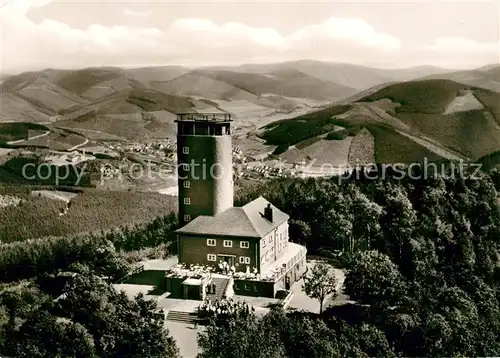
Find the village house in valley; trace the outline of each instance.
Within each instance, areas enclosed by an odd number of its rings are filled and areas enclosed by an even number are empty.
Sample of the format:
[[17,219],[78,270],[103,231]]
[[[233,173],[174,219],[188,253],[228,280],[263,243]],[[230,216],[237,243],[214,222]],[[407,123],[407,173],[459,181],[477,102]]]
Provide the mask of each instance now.
[[260,197],[242,207],[233,207],[232,149],[230,125],[232,121],[230,115],[225,113],[199,114],[178,114],[178,143],[177,147],[179,187],[179,216],[182,226],[177,232],[178,236],[179,264],[170,269],[166,278],[166,289],[171,293],[170,297],[190,299],[200,299],[229,297],[234,294],[255,296],[274,297],[279,289],[289,289],[306,271],[306,248],[289,241],[288,230],[289,216],[264,198]]

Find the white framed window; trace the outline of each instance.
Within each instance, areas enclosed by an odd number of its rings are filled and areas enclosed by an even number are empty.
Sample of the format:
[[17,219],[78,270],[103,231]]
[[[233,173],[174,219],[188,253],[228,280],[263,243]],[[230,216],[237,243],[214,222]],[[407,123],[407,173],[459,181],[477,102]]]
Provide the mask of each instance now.
[[216,255],[214,254],[207,254],[207,260],[210,261],[214,261],[215,263],[216,259]]
[[239,263],[242,264],[250,264],[250,257],[248,257],[240,256],[239,259]]
[[214,239],[207,239],[207,246],[216,246],[216,240]]
[[241,241],[240,244],[240,248],[249,248],[249,242],[247,241]]
[[224,126],[222,126],[222,133],[223,135],[226,134],[226,127]]
[[225,247],[233,247],[233,242],[230,240],[224,240],[223,245]]
[[272,243],[272,236],[270,236],[269,239],[269,243]]
[[187,215],[184,215],[184,221],[188,222],[191,221],[191,216],[189,214],[185,214]]
[[188,197],[186,198],[184,198],[184,204],[186,205],[190,205],[191,203],[190,198]]
[[182,150],[183,154],[189,154],[189,147],[183,147]]
[[186,188],[190,188],[190,181],[186,180],[183,182],[183,187]]
[[183,163],[182,165],[182,169],[185,171],[189,171],[190,167],[189,169],[189,164],[187,163]]

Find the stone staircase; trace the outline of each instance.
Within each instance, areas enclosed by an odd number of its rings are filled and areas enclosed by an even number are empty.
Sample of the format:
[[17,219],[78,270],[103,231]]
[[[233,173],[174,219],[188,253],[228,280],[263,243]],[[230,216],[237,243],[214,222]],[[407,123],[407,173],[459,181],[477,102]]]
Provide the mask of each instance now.
[[206,299],[213,301],[222,299],[227,290],[230,280],[231,279],[227,278],[214,277],[212,280],[211,284],[215,284],[216,286],[216,290],[215,294],[211,293],[206,295]]
[[172,321],[186,323],[194,323],[194,322],[197,318],[197,314],[193,312],[185,312],[172,310],[168,312],[167,316],[167,320]]

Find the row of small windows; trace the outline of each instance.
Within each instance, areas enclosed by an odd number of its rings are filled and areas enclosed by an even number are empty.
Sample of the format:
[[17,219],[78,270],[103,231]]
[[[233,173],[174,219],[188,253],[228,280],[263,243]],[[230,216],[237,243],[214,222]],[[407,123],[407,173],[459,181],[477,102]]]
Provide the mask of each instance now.
[[[263,238],[261,242],[262,242],[262,247],[266,247],[266,244],[269,243],[269,244],[273,243],[273,234],[271,234],[266,241],[266,238]],[[279,240],[280,242],[285,239],[286,241],[286,234],[280,233],[279,236]]]
[[[251,287],[250,285],[246,284],[243,285],[245,291],[250,291]],[[239,284],[235,283],[234,285],[234,289],[236,290],[240,290],[242,289]],[[258,292],[258,285],[253,285],[255,293],[256,292]]]
[[[250,261],[251,263],[250,257],[240,256],[239,259],[239,263],[242,264],[250,264]],[[215,254],[207,254],[207,260],[210,261],[214,262],[217,261],[217,255]]]
[[[224,240],[223,242],[223,246],[226,247],[233,247],[233,241],[229,240]],[[207,246],[216,246],[216,240],[214,239],[207,239]],[[249,242],[247,241],[240,241],[240,248],[249,248]]]

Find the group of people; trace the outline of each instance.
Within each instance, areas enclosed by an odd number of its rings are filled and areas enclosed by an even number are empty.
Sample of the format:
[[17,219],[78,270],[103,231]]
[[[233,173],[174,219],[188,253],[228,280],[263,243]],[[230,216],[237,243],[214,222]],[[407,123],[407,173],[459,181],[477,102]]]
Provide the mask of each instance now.
[[204,301],[198,309],[198,318],[222,317],[221,318],[233,316],[239,316],[248,317],[250,314],[255,312],[254,306],[249,306],[246,302],[236,301],[232,299],[225,299],[221,300],[213,301],[208,300]]

